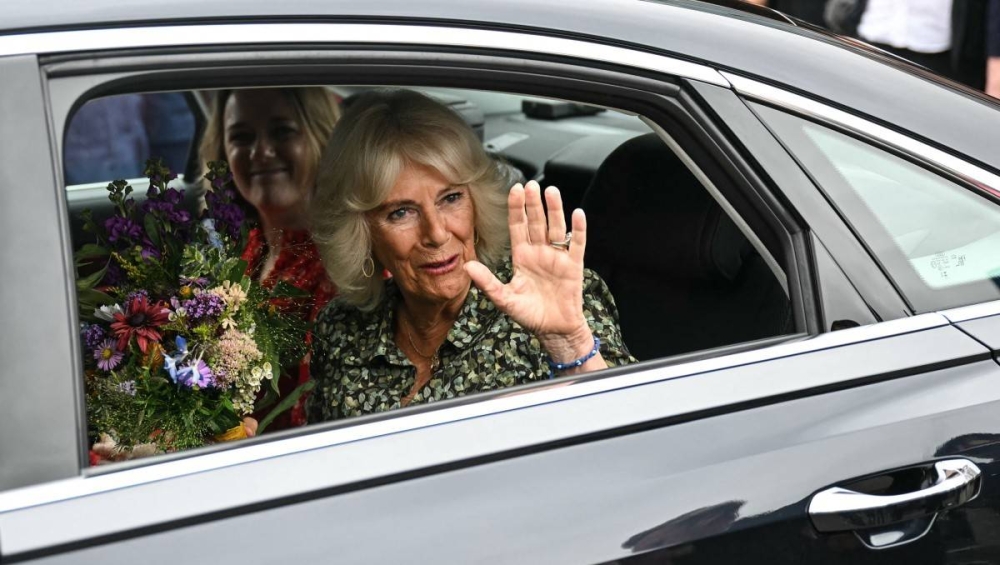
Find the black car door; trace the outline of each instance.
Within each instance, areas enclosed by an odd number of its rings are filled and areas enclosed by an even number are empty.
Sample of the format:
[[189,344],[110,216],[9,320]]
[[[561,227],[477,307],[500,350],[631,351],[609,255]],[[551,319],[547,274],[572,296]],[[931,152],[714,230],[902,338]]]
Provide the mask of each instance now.
[[[713,563],[722,560],[779,563],[861,561],[938,562],[1000,559],[988,526],[999,508],[996,481],[1000,369],[985,344],[951,322],[948,312],[909,316],[885,275],[861,276],[843,258],[845,226],[818,228],[801,209],[806,225],[829,250],[866,304],[883,322],[812,336],[783,337],[691,358],[671,358],[371,418],[322,425],[225,448],[168,456],[154,462],[81,472],[64,480],[0,492],[0,562],[75,563],[293,562],[584,563],[635,561]],[[832,497],[861,501],[855,506],[824,502]],[[778,151],[770,156],[796,165],[771,138]],[[825,311],[824,330],[841,316]],[[845,285],[821,280],[818,292]],[[60,339],[72,350],[70,329]],[[762,168],[766,180],[780,177]]]
[[[994,527],[1000,496],[996,484],[1000,398],[1000,370],[986,347],[935,313],[706,360],[626,371],[513,395],[498,394],[473,404],[333,428],[253,446],[0,494],[0,532],[4,560],[46,563],[132,563],[141,554],[144,562],[425,562],[560,563],[627,562],[714,563],[723,560],[764,563],[877,562],[971,562],[1000,558]],[[822,492],[836,487],[854,491],[861,508],[816,506]]]

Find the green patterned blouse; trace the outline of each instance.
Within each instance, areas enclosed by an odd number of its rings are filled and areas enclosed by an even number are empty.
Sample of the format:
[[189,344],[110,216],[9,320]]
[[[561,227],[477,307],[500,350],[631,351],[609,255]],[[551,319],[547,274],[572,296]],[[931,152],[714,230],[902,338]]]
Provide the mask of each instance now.
[[[412,389],[416,376],[416,368],[394,342],[395,311],[400,297],[398,288],[389,280],[381,305],[369,312],[363,312],[336,298],[321,312],[314,327],[311,372],[316,384],[307,404],[309,422],[316,422],[375,413],[397,408]],[[547,379],[549,371],[544,352],[535,336],[501,311],[473,284],[457,319],[439,350],[440,368],[408,404],[415,405]],[[604,281],[594,272],[584,270],[584,313],[592,331],[600,340],[601,355],[610,367],[635,362],[623,342],[614,300]],[[502,282],[509,282],[511,271],[509,262],[495,273]]]

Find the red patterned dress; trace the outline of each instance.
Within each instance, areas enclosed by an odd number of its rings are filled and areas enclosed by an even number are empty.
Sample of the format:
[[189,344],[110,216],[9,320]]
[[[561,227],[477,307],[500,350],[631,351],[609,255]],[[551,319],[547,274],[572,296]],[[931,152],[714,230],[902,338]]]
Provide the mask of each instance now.
[[[336,288],[328,277],[319,257],[318,251],[308,232],[303,230],[284,232],[279,256],[273,268],[261,282],[265,288],[271,289],[281,280],[311,295],[312,299],[279,299],[275,305],[284,310],[297,310],[312,323],[325,305],[337,294]],[[247,275],[258,278],[269,250],[264,235],[258,227],[249,232],[249,242],[241,257],[248,263]],[[296,364],[283,367],[278,389],[283,397],[292,392],[295,388],[309,379],[309,354]],[[306,395],[303,395],[291,409],[278,416],[268,427],[270,431],[299,426],[306,424],[304,408]],[[310,331],[306,336],[306,344],[311,344],[312,336]],[[254,415],[259,421],[265,413]]]

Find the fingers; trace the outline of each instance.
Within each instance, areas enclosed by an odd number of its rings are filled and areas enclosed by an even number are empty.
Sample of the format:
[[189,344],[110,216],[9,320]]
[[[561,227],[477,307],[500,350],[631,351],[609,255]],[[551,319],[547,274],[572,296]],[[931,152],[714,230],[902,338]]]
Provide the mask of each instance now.
[[579,208],[573,211],[572,220],[572,242],[570,246],[569,252],[572,259],[583,264],[586,245],[586,238],[587,226],[585,212]]
[[528,227],[528,236],[532,244],[547,244],[547,224],[544,209],[542,205],[540,188],[537,182],[533,181],[529,181],[524,189],[525,199],[525,209],[527,217]]
[[254,437],[258,428],[259,424],[257,420],[251,417],[244,417],[242,421],[247,437]]
[[548,229],[547,233],[549,242],[560,242],[564,240],[566,235],[566,228],[565,219],[561,197],[559,190],[555,186],[550,186],[545,191],[545,197],[548,213]]
[[[565,238],[567,230],[561,195],[557,187],[550,187],[544,192],[548,210],[547,215],[542,203],[541,189],[536,181],[530,181],[524,186],[517,184],[512,187],[508,196],[508,220],[512,247],[527,242],[537,245],[547,245],[551,242],[562,242]],[[574,230],[574,241],[577,236]]]
[[490,271],[488,267],[477,261],[469,261],[464,264],[465,269],[475,285],[486,294],[489,299],[499,308],[503,309],[505,301],[505,288],[502,282]]
[[510,236],[510,241],[512,248],[528,241],[527,221],[527,217],[525,213],[525,192],[522,185],[519,183],[511,187],[508,196],[508,220]]

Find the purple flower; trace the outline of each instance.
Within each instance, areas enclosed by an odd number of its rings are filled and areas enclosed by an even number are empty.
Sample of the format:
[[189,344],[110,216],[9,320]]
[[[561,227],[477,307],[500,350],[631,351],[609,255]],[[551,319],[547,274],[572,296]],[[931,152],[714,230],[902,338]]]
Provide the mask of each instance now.
[[212,184],[214,188],[218,189],[224,186],[232,180],[233,176],[231,172],[227,172],[224,176],[213,179]]
[[106,331],[102,326],[95,324],[84,324],[82,330],[82,338],[86,348],[92,350],[96,349],[100,346],[102,341],[106,339],[107,335]]
[[183,200],[183,192],[179,190],[172,188],[167,188],[161,195],[161,200],[170,204],[175,205],[180,204]]
[[110,371],[117,367],[122,360],[123,354],[117,347],[115,340],[111,339],[105,339],[98,347],[94,349],[93,354],[97,364],[98,368],[104,371]]
[[[245,219],[245,214],[242,208],[231,200],[236,196],[232,189],[224,189],[207,192],[205,196],[208,209],[207,217],[214,220],[214,227],[217,231],[234,239],[239,237],[241,227]],[[212,182],[217,184],[219,178]]]
[[198,293],[193,299],[185,300],[182,304],[187,313],[188,318],[193,321],[197,321],[203,319],[213,317],[217,317],[222,314],[225,308],[224,300],[218,295],[206,292]]
[[159,260],[161,257],[161,253],[152,242],[144,238],[140,254],[142,259],[146,261],[155,260]]
[[186,340],[178,335],[176,339],[177,351],[173,354],[164,356],[164,368],[176,384],[192,388],[196,386],[200,388],[214,387],[216,383],[216,378],[207,364],[200,358],[184,363],[189,353]]
[[108,241],[115,242],[121,240],[125,240],[127,244],[139,239],[143,233],[139,225],[134,222],[130,219],[117,216],[113,216],[105,221],[104,226],[108,234]]
[[215,386],[215,379],[211,370],[204,360],[198,359],[186,365],[178,368],[176,381],[178,384],[192,388],[196,386],[199,388],[206,388]]
[[127,295],[125,302],[126,304],[131,303],[132,300],[140,297],[145,298],[148,302],[149,298],[149,294],[148,291],[144,289],[140,289],[131,293]]
[[116,260],[112,259],[102,280],[102,283],[109,286],[116,286],[125,280],[125,274]]
[[157,194],[155,188],[151,186],[147,194],[148,198],[142,205],[142,209],[144,213],[150,214],[150,213],[171,223],[183,225],[188,223],[191,219],[190,213],[181,206],[183,199],[183,193],[175,189],[167,189],[162,192]]
[[194,277],[180,276],[179,281],[181,286],[193,286],[204,289],[209,283],[209,280],[204,277]]

